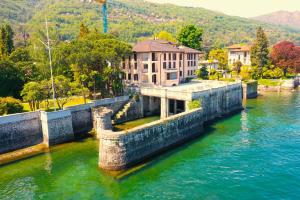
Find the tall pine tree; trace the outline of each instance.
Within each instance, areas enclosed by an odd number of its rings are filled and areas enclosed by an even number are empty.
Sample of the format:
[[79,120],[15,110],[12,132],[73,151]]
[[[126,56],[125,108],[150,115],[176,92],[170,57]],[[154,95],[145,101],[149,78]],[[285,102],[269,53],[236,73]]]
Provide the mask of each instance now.
[[14,49],[14,43],[13,41],[14,33],[10,25],[9,24],[5,24],[0,27],[0,56],[3,57],[10,55]]
[[251,49],[251,60],[252,66],[256,66],[258,71],[258,75],[261,75],[263,67],[269,64],[269,48],[268,50],[269,44],[268,39],[262,27],[259,27],[257,30],[256,40],[255,40],[254,44]]

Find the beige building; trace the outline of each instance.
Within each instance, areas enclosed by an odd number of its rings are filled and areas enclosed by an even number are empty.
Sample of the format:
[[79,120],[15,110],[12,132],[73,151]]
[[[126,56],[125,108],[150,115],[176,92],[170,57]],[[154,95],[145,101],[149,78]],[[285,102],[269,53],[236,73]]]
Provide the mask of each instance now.
[[243,65],[247,65],[250,66],[251,64],[251,60],[250,53],[251,47],[247,45],[233,45],[229,47],[227,47],[228,51],[228,61],[229,66],[233,65],[235,62],[240,61]]
[[126,84],[135,85],[148,85],[171,86],[177,85],[186,80],[186,78],[195,77],[195,73],[198,67],[198,63],[199,59],[200,51],[189,48],[188,47],[180,46],[174,43],[162,40],[145,40],[147,41],[138,42],[133,48],[133,55],[128,59],[122,62],[122,68],[125,73],[123,78]]

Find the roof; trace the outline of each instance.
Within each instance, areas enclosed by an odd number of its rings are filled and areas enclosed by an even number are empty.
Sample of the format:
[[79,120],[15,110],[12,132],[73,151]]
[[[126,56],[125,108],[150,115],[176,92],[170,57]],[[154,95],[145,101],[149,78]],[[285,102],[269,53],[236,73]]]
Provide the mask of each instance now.
[[249,51],[251,50],[251,46],[247,45],[243,45],[236,44],[232,45],[226,48],[229,49],[230,51],[239,52]]
[[133,51],[136,52],[141,52],[139,53],[148,52],[174,52],[189,53],[193,53],[200,54],[201,52],[197,50],[187,47],[183,46],[179,46],[178,44],[171,42],[163,40],[144,40],[146,41],[138,42],[135,46],[134,44]]

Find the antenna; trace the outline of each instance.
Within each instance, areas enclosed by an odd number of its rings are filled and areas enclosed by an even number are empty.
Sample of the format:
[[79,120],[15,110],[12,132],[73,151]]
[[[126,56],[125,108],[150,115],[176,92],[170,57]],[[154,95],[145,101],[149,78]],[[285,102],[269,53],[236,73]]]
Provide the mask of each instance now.
[[56,98],[55,93],[55,89],[53,73],[52,59],[51,50],[49,35],[48,22],[46,17],[45,16],[45,21],[47,37],[47,44],[46,44],[42,41],[40,40],[41,43],[45,45],[48,51],[49,59],[50,70],[51,76],[52,92],[52,96],[54,104],[54,109],[56,112],[56,106],[55,102]]

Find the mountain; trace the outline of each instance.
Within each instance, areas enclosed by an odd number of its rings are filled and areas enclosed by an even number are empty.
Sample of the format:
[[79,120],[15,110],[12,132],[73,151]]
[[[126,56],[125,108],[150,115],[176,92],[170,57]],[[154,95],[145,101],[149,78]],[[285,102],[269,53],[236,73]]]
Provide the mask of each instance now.
[[[223,47],[235,43],[251,43],[255,37],[257,27],[262,26],[266,31],[272,44],[282,40],[290,40],[300,44],[300,30],[298,29],[287,27],[261,22],[251,19],[230,16],[220,13],[201,8],[194,8],[177,6],[169,4],[157,4],[142,0],[108,0],[109,24],[109,31],[123,40],[133,43],[142,38],[151,36],[155,33],[165,30],[171,33],[175,36],[182,26],[189,24],[195,24],[204,28],[204,45],[208,47],[220,46]],[[94,3],[89,0],[16,0],[0,0],[6,2],[1,4],[0,13],[0,19],[4,19],[10,21],[16,28],[22,23],[26,24],[26,29],[32,37],[37,34],[44,32],[44,22],[46,14],[49,21],[51,38],[61,40],[68,40],[76,38],[78,34],[81,21],[87,25],[92,29],[96,28],[101,31],[102,27],[102,18],[101,9]],[[24,4],[24,9],[16,9],[17,4],[21,8]],[[20,16],[28,16],[26,19]]]
[[268,14],[252,18],[254,19],[263,22],[280,25],[288,26],[296,28],[300,28],[300,11],[291,12],[287,11],[277,11],[279,12],[275,12]]

